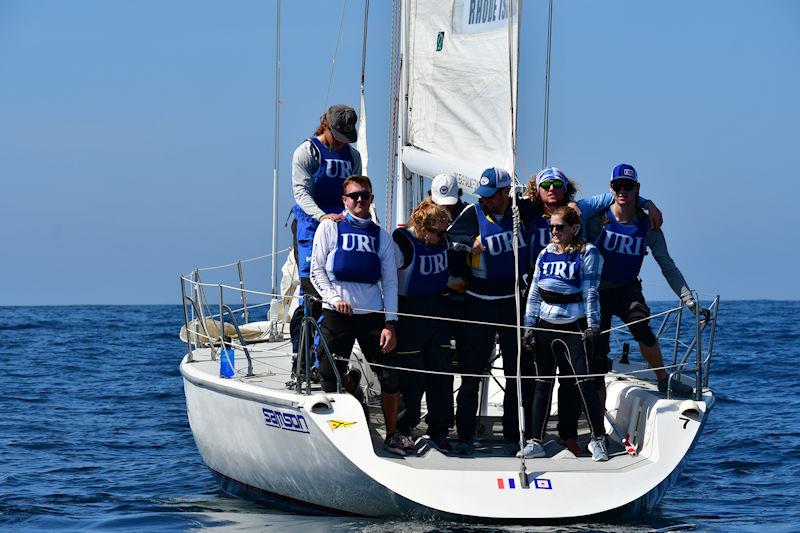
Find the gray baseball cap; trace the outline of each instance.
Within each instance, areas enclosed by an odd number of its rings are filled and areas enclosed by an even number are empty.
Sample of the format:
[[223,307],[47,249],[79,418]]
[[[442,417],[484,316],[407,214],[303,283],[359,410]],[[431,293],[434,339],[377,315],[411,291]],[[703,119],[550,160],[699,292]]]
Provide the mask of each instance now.
[[357,141],[357,128],[356,130],[357,115],[355,111],[352,107],[342,104],[338,104],[329,108],[326,113],[326,117],[333,137],[338,141],[344,143],[352,143]]

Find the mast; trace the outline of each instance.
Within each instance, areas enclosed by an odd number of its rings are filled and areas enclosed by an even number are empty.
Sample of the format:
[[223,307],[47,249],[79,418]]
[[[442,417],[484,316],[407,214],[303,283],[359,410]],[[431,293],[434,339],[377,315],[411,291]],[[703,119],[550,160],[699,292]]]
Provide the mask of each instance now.
[[398,128],[396,142],[397,192],[396,211],[396,225],[404,224],[407,216],[406,195],[406,179],[402,156],[402,151],[406,144],[407,140],[408,108],[408,70],[406,62],[407,58],[408,34],[408,0],[400,0],[400,45],[399,49],[400,79],[398,95]]
[[[279,152],[280,96],[280,0],[276,0],[276,31],[275,29],[276,40],[275,77],[275,110],[274,133],[274,160],[273,179],[272,224],[271,261],[272,285],[271,293],[276,296],[278,287],[277,260],[278,193],[279,159]],[[273,301],[277,299],[274,295]]]

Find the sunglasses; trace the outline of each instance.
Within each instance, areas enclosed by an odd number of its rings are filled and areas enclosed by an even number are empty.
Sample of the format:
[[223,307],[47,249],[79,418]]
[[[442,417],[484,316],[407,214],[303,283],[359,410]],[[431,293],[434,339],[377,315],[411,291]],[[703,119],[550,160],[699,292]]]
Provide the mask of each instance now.
[[546,191],[548,191],[552,188],[556,189],[560,189],[564,187],[563,181],[559,180],[555,180],[549,181],[542,182],[539,186]]
[[635,188],[635,183],[631,180],[616,180],[611,183],[611,188],[617,193],[623,191],[629,192]]
[[564,229],[570,225],[566,224],[550,224],[549,229],[552,233],[553,231],[557,232],[560,232],[564,230]]
[[362,200],[365,201],[372,197],[372,193],[368,191],[357,191],[359,192],[354,192],[343,195],[349,198],[354,201]]

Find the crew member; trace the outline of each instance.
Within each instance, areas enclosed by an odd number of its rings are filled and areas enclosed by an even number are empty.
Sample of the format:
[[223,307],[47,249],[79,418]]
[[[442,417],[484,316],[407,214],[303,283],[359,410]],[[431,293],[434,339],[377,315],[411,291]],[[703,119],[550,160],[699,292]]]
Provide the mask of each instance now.
[[[323,303],[322,320],[320,330],[333,355],[339,374],[343,376],[356,339],[368,362],[395,367],[394,349],[396,345],[397,303],[397,271],[400,255],[391,236],[372,221],[369,208],[373,199],[371,182],[366,176],[349,176],[344,183],[342,200],[346,209],[338,220],[324,219],[315,233],[311,261],[311,281],[321,297]],[[404,456],[414,445],[397,430],[397,416],[400,397],[398,374],[393,368],[375,367],[381,386],[381,404],[385,420],[387,435],[384,446],[390,452]],[[336,389],[336,375],[326,354],[318,353],[322,389],[329,393]],[[352,383],[344,383],[349,392],[354,392]]]
[[[451,372],[450,337],[448,327],[442,321],[408,316],[403,314],[439,317],[446,317],[446,305],[442,292],[446,285],[449,274],[445,234],[451,218],[446,209],[426,200],[415,208],[405,226],[394,230],[393,237],[403,256],[402,264],[398,272],[399,311],[397,357],[400,366],[411,369],[444,372]],[[399,430],[409,438],[420,419],[423,389],[427,400],[427,433],[440,451],[447,453],[453,450],[447,439],[453,416],[452,402],[453,386],[453,375],[427,374],[416,372],[400,372],[400,386],[406,412],[398,423]]]
[[[515,291],[522,289],[515,284],[518,277],[521,281],[529,263],[528,246],[524,224],[518,232],[517,260],[515,264],[512,204],[510,196],[511,177],[507,171],[499,168],[488,168],[482,173],[479,186],[475,191],[479,201],[466,207],[448,229],[448,237],[455,249],[466,255],[468,283],[464,308],[464,318],[475,323],[460,329],[457,340],[460,373],[479,374],[487,370],[494,349],[496,335],[499,334],[505,375],[515,375],[517,371],[518,331],[515,327],[487,325],[476,322],[486,322],[516,326],[517,314]],[[459,441],[454,450],[459,454],[470,455],[474,452],[480,378],[463,375],[457,398],[456,423]],[[503,435],[505,440],[504,453],[514,455],[519,449],[519,437],[516,382],[507,378],[503,404]],[[523,400],[530,404],[533,386],[532,380],[522,380]],[[531,216],[531,204],[520,199],[519,208],[522,222]],[[531,374],[523,369],[522,375]]]
[[[640,185],[637,171],[632,165],[622,163],[613,168],[610,184],[610,188],[614,195],[614,203],[604,212],[588,221],[588,237],[597,247],[605,260],[599,289],[601,312],[600,328],[604,331],[611,327],[612,317],[616,316],[626,323],[648,318],[650,311],[643,296],[641,282],[638,277],[648,248],[660,267],[665,279],[678,297],[693,309],[695,304],[690,290],[681,272],[670,257],[663,232],[659,229],[652,229],[648,216],[637,207]],[[660,346],[647,320],[630,325],[629,330],[638,344],[642,356],[655,370],[659,391],[666,392],[670,381],[664,366]],[[671,382],[672,392],[677,396],[691,396],[693,388],[673,378]],[[609,333],[602,335],[599,353],[601,363],[610,351]],[[597,372],[604,372],[605,368],[596,368]]]
[[[533,357],[537,380],[532,407],[531,438],[516,456],[528,458],[543,457],[547,454],[543,446],[550,409],[555,370],[564,375],[577,376],[586,375],[591,367],[588,354],[599,337],[600,310],[597,291],[603,262],[602,256],[593,245],[582,242],[580,216],[572,207],[557,207],[550,216],[551,242],[540,253],[537,259],[525,312],[525,326],[538,329],[525,332],[524,344]],[[587,414],[591,436],[589,448],[594,461],[608,461],[602,409],[597,393],[595,380],[587,377],[565,378],[561,382],[572,381],[576,386],[580,403]],[[577,435],[577,416],[572,421]]]
[[[311,304],[312,316],[316,319],[320,318],[322,308],[318,300],[319,296],[310,281],[310,259],[314,234],[320,222],[325,219],[337,220],[342,210],[341,198],[343,181],[349,176],[361,174],[361,155],[351,144],[357,140],[357,113],[349,106],[339,104],[330,107],[320,119],[320,123],[313,135],[294,150],[292,164],[293,194],[296,202],[293,209],[294,219],[292,226],[294,253],[299,272],[301,294],[308,294],[314,298]],[[301,325],[304,310],[302,305],[295,310],[290,323],[290,333],[294,354],[299,348]]]

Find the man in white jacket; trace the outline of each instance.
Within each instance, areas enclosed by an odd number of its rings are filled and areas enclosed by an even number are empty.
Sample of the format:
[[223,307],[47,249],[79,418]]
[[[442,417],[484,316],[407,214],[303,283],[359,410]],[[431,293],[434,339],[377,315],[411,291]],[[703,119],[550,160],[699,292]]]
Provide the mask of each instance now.
[[[391,236],[372,221],[369,208],[373,199],[371,182],[366,176],[351,176],[344,181],[342,198],[345,209],[338,220],[324,219],[315,233],[311,261],[311,281],[321,297],[323,305],[321,332],[336,361],[336,365],[340,375],[344,375],[354,342],[357,339],[367,362],[392,366],[396,366],[394,349],[396,345],[395,329],[397,318],[397,271],[400,261],[399,252]],[[414,447],[411,439],[397,431],[396,423],[400,397],[398,371],[394,369],[375,367],[381,386],[381,404],[385,420],[387,437],[384,446],[390,452],[403,455]],[[323,353],[318,356],[322,388],[329,392],[335,390],[336,378],[329,360]],[[345,379],[345,386],[352,393],[357,383]]]

